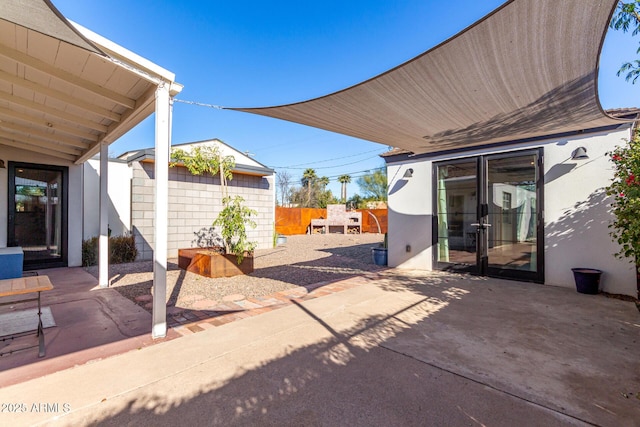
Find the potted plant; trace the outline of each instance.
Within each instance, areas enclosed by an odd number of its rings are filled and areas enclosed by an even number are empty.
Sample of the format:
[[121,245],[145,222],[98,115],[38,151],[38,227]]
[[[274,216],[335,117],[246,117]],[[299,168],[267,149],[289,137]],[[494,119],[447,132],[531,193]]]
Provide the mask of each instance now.
[[636,130],[631,140],[622,147],[618,147],[608,154],[614,166],[614,176],[612,182],[606,189],[606,193],[613,198],[611,205],[615,219],[610,225],[612,239],[620,245],[620,250],[614,255],[619,258],[626,258],[636,266],[636,282],[638,293],[637,297],[640,298],[640,275],[638,270],[640,258],[640,214],[640,170],[640,130]]
[[381,243],[380,247],[376,247],[372,248],[372,255],[374,264],[381,266],[386,266],[388,262],[388,240],[387,233],[385,233],[383,243]]
[[[215,228],[201,235],[195,232],[198,248],[179,249],[179,267],[209,277],[227,277],[239,274],[247,274],[253,271],[253,252],[257,244],[248,240],[246,232],[247,225],[255,229],[256,223],[250,217],[257,215],[256,211],[243,205],[244,200],[241,196],[229,197],[227,190],[227,181],[232,179],[231,169],[236,165],[233,156],[222,156],[218,147],[214,146],[196,147],[188,153],[180,149],[172,150],[170,167],[183,164],[193,175],[200,175],[206,173],[220,176],[223,208],[213,223],[213,227],[219,227],[220,231],[216,238],[206,233],[215,232]],[[203,247],[203,243],[208,246]]]

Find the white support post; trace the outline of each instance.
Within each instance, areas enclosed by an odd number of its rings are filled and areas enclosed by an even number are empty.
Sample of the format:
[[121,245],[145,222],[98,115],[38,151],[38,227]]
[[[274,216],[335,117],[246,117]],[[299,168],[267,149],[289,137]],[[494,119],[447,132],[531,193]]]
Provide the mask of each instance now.
[[109,263],[108,242],[108,208],[109,204],[108,187],[108,144],[103,142],[100,146],[100,165],[99,188],[99,276],[99,286],[103,288],[108,287],[109,280],[108,275]]
[[169,84],[164,83],[159,85],[156,91],[155,118],[155,201],[154,224],[155,228],[153,258],[154,258],[153,283],[154,290],[153,294],[152,335],[153,339],[165,337],[167,332],[166,311],[166,304],[168,232],[168,177],[171,122],[171,101],[169,91]]

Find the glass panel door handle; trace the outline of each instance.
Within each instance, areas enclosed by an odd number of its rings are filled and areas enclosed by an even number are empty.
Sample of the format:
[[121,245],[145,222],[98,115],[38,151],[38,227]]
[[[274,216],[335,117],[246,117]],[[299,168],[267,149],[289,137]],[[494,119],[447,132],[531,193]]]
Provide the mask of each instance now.
[[476,223],[472,223],[471,226],[475,226],[479,228],[484,228],[493,226],[490,224],[484,224]]

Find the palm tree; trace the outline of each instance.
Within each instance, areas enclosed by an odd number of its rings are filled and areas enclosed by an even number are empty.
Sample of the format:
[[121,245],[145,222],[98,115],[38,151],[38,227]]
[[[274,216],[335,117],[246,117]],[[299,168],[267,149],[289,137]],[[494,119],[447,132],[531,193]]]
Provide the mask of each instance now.
[[342,183],[341,194],[341,198],[343,203],[345,203],[347,198],[347,184],[351,182],[351,179],[350,175],[342,175],[338,177],[338,182]]
[[317,175],[314,169],[308,167],[303,173],[301,181],[302,185],[307,187],[307,206],[309,206],[311,201],[311,189],[313,182],[317,179]]

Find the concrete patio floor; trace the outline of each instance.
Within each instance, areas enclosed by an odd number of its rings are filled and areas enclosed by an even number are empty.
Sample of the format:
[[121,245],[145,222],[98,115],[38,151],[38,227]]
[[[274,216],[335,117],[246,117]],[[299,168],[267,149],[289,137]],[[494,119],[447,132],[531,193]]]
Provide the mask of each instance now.
[[0,424],[29,425],[46,422],[64,425],[123,424],[161,425],[206,423],[212,425],[576,425],[640,426],[640,314],[633,303],[596,295],[582,295],[570,289],[452,274],[389,270],[374,276],[346,279],[342,291],[311,299],[302,296],[283,308],[203,330],[194,334],[1,388],[0,402],[14,402],[21,413],[0,413]]
[[[38,358],[37,349],[28,349],[0,357],[0,387],[20,382],[93,361],[102,359],[128,351],[147,346],[155,342],[151,337],[151,314],[121,296],[116,290],[97,288],[97,280],[81,268],[59,268],[38,271],[39,275],[47,275],[54,286],[53,291],[42,292],[42,307],[50,307],[56,323],[55,327],[45,329],[46,357]],[[18,339],[8,344],[3,343],[2,352],[20,348],[35,342],[36,338],[32,335]],[[38,306],[36,302],[18,303],[0,307],[0,314]],[[171,330],[168,339],[181,336]]]

